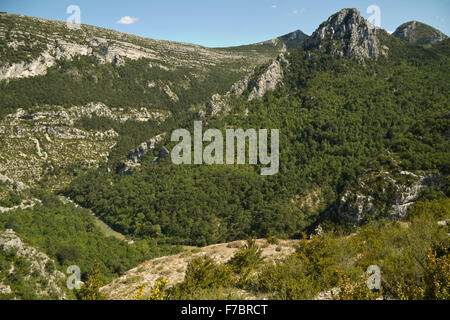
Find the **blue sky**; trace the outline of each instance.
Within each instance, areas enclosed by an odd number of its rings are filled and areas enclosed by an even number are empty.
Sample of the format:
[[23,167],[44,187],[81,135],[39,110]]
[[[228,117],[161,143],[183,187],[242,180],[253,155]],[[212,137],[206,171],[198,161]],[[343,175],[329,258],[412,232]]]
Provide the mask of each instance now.
[[[293,0],[143,0],[106,0],[0,0],[0,11],[4,11],[38,17],[64,21],[71,15],[66,13],[68,5],[78,5],[81,10],[81,22],[88,24],[157,39],[194,43],[210,47],[230,46],[253,43],[274,38],[298,29],[310,34],[325,20],[332,14],[343,8],[350,7],[358,8],[364,17],[368,18],[367,8],[371,5],[377,5],[381,10],[381,27],[392,32],[402,23],[412,20],[417,20],[428,24],[450,35],[450,0],[343,0],[315,0],[311,1]],[[129,17],[121,20],[130,24],[117,23],[123,17]]]

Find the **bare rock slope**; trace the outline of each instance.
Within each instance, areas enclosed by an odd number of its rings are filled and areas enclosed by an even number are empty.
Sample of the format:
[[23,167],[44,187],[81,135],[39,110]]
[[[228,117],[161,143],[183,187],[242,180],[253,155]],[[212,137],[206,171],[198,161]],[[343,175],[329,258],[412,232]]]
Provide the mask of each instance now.
[[416,21],[410,21],[399,26],[393,34],[395,36],[401,39],[409,42],[415,44],[434,44],[442,41],[449,38],[445,34],[434,28],[430,26],[420,22]]

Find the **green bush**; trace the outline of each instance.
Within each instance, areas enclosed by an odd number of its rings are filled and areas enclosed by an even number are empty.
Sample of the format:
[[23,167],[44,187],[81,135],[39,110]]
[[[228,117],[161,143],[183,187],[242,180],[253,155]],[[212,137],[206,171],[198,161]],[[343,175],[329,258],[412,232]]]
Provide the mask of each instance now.
[[229,266],[217,264],[211,257],[200,257],[199,258],[195,258],[188,264],[184,280],[180,286],[174,288],[171,294],[172,299],[193,299],[202,292],[210,290],[217,290],[217,289],[230,286],[233,282],[233,278],[231,269]]
[[256,239],[250,238],[245,245],[238,249],[232,258],[228,261],[227,265],[229,265],[234,273],[238,278],[237,285],[241,287],[248,285],[255,276],[257,269],[263,261],[263,259],[261,255],[262,251],[256,243]]

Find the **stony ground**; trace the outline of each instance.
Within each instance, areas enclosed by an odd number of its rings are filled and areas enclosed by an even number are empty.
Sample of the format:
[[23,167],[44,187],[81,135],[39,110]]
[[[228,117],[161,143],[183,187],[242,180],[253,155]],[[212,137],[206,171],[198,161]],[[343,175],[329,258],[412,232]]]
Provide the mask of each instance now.
[[[148,296],[156,280],[162,277],[169,280],[169,286],[182,282],[184,278],[187,265],[194,258],[202,256],[209,256],[217,262],[222,263],[227,262],[241,246],[245,245],[245,241],[236,241],[234,242],[212,245],[201,248],[185,247],[184,251],[178,254],[159,258],[147,261],[128,271],[123,275],[102,288],[101,291],[110,299],[134,299],[141,285],[145,284],[143,297]],[[295,247],[298,243],[298,240],[279,240],[278,244],[270,244],[264,239],[258,239],[257,243],[262,250],[262,256],[265,262],[280,260],[287,256],[295,251]],[[247,296],[243,292],[243,298],[252,298]]]

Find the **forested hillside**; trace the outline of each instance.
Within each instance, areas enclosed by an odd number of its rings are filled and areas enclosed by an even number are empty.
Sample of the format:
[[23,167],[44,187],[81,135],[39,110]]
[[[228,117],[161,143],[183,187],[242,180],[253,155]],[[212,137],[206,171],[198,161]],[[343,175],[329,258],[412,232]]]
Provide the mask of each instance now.
[[[208,128],[281,128],[280,155],[280,173],[272,177],[261,177],[257,168],[250,166],[175,166],[168,160],[154,163],[151,156],[144,158],[141,169],[130,176],[121,176],[97,171],[75,181],[67,192],[78,202],[92,209],[107,222],[124,232],[143,237],[171,237],[175,243],[202,245],[239,239],[254,234],[264,237],[269,230],[284,238],[295,237],[317,221],[348,187],[356,183],[356,179],[368,170],[392,171],[396,162],[401,170],[438,172],[445,177],[449,172],[448,119],[449,41],[427,48],[399,43],[392,47],[389,57],[367,62],[365,66],[352,60],[325,54],[315,55],[308,58],[309,52],[302,49],[292,52],[288,57],[290,64],[282,87],[258,101],[249,103],[243,98],[234,100],[231,115],[208,120]],[[446,183],[436,187],[441,195],[447,194]],[[388,214],[386,207],[376,214],[383,217]],[[244,116],[246,107],[249,111],[248,117]],[[187,124],[187,129],[192,129],[192,124]]]
[[[357,282],[368,265],[377,263],[386,269],[388,282],[399,285],[389,296],[399,298],[437,298],[437,294],[411,292],[428,284],[429,275],[437,276],[436,268],[423,269],[414,277],[418,264],[440,262],[439,267],[448,268],[448,208],[450,159],[449,128],[450,39],[423,44],[406,41],[368,23],[356,9],[343,9],[321,24],[310,37],[299,31],[255,45],[212,49],[194,45],[147,39],[84,25],[79,31],[69,32],[63,23],[9,14],[0,14],[0,232],[11,228],[23,242],[45,253],[55,263],[49,266],[52,275],[74,264],[82,268],[82,279],[87,282],[90,269],[105,284],[146,260],[179,252],[182,245],[202,246],[256,237],[269,239],[303,239],[295,253],[275,265],[260,265],[256,247],[250,243],[230,262],[222,265],[206,259],[193,262],[185,273],[184,286],[166,293],[172,299],[209,297],[220,287],[274,299],[310,299],[335,287],[344,288],[340,297],[360,297],[346,285]],[[176,144],[169,139],[174,129],[185,128],[192,133],[195,121],[203,122],[203,129],[280,129],[280,169],[274,176],[260,176],[261,165],[175,165],[168,154]],[[5,298],[61,297],[50,292],[36,293],[36,286],[49,282],[36,273],[29,285],[24,279],[28,264],[2,246],[1,266],[20,265],[20,274],[11,279],[6,271],[0,272],[0,286],[11,288]],[[110,237],[100,229],[96,217],[125,236],[127,241]],[[190,281],[209,269],[218,278],[194,287]],[[414,246],[419,246],[420,262],[412,260]],[[250,269],[239,264],[246,259],[256,259]],[[257,269],[257,277],[242,279]],[[432,238],[419,239],[428,230]],[[389,266],[397,257],[401,265]],[[364,250],[365,242],[374,244]]]

